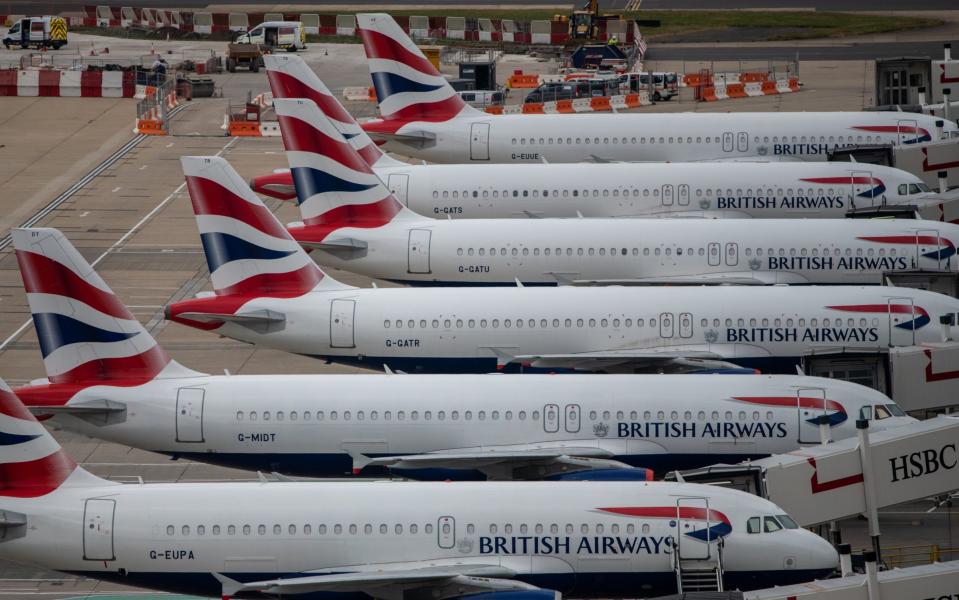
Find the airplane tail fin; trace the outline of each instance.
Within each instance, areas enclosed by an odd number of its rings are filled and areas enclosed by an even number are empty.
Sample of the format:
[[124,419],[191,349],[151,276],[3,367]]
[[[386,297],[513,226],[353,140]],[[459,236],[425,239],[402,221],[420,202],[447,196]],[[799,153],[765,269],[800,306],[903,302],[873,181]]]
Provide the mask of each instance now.
[[[49,494],[62,486],[89,485],[104,485],[109,483],[85,471],[72,460],[48,431],[36,419],[2,379],[0,379],[0,498],[37,498]],[[7,521],[12,521],[13,526],[26,525],[25,516],[7,512]],[[11,523],[6,523],[6,528],[11,528]]]
[[418,121],[446,121],[460,116],[479,115],[484,114],[464,102],[448,82],[418,48],[391,16],[381,13],[356,14],[358,26],[368,60],[370,71],[382,116],[387,120]]
[[330,120],[335,128],[357,151],[368,165],[378,167],[407,166],[407,164],[387,156],[373,141],[315,73],[300,56],[289,54],[271,54],[264,57],[267,72],[274,99],[290,99],[303,98],[312,100]]
[[215,294],[219,296],[242,296],[248,299],[259,296],[286,298],[301,296],[317,288],[346,287],[327,276],[292,238],[280,222],[249,188],[227,161],[220,157],[182,157],[181,161],[208,265]]
[[33,320],[37,333],[48,379],[52,384],[77,384],[138,385],[158,377],[181,376],[195,373],[173,361],[77,250],[59,230],[48,228],[20,228],[12,230],[11,234]]
[[293,177],[301,212],[305,227],[290,229],[296,239],[304,243],[315,243],[327,240],[333,231],[343,228],[378,228],[400,218],[419,218],[416,214],[405,207],[396,199],[352,146],[336,129],[331,121],[311,99],[275,99],[274,104]]

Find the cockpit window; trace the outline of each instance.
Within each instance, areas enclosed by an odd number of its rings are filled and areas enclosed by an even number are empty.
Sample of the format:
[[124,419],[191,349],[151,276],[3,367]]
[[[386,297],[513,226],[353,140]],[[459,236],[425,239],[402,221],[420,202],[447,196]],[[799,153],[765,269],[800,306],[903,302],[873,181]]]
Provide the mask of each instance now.
[[776,518],[771,516],[767,516],[763,518],[764,524],[764,529],[766,533],[774,532],[782,529],[782,525],[778,522]]
[[895,404],[888,404],[884,406],[890,411],[893,416],[900,417],[906,416],[904,411],[899,407]]
[[920,192],[930,192],[931,190],[928,185],[924,182],[919,182],[919,183],[915,185],[919,188]]
[[872,406],[863,406],[860,410],[859,418],[866,420],[872,420]]
[[875,415],[876,420],[880,420],[892,417],[892,415],[886,407],[882,405],[875,405]]
[[908,185],[906,184],[900,184],[898,187],[898,194],[901,195],[907,195],[908,189]]
[[917,184],[914,183],[909,185],[909,195],[914,194],[921,193],[922,190],[920,188]]
[[761,533],[761,522],[760,517],[750,517],[747,522],[747,533],[752,534],[756,534]]
[[798,529],[799,527],[797,523],[793,519],[787,515],[777,515],[777,518],[782,525],[786,529]]

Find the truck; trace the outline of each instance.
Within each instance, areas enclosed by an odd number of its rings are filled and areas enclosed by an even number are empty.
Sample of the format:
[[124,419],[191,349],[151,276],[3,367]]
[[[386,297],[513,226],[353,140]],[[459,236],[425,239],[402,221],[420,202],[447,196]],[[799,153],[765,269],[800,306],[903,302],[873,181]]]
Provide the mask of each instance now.
[[7,49],[18,46],[22,49],[48,47],[56,50],[67,44],[67,22],[63,17],[55,16],[43,16],[39,17],[25,17],[14,22],[3,38],[3,44]]
[[244,43],[229,43],[227,48],[226,67],[228,72],[234,72],[238,66],[247,68],[252,72],[258,72],[263,63],[263,52],[260,46],[256,44]]
[[283,49],[292,52],[306,48],[306,43],[305,29],[300,21],[269,21],[261,24],[240,35],[233,41],[238,44],[251,44],[263,46],[270,50]]

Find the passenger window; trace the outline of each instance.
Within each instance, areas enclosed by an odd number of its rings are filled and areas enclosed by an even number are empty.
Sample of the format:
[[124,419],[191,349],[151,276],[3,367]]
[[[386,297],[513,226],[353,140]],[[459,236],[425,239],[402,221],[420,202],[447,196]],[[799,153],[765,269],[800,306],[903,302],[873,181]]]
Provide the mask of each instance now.
[[758,517],[750,517],[747,522],[747,533],[752,534],[756,534],[761,533],[760,518]]

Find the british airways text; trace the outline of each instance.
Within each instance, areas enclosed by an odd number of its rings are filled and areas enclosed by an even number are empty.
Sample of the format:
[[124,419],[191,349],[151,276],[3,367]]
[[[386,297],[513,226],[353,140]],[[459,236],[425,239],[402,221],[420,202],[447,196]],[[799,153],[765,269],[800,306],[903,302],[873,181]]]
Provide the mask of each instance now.
[[629,537],[611,536],[590,536],[580,538],[578,543],[574,543],[570,536],[481,536],[479,540],[480,544],[480,554],[517,555],[531,555],[566,554],[591,555],[660,554],[671,554],[672,537],[667,536],[633,536]]

